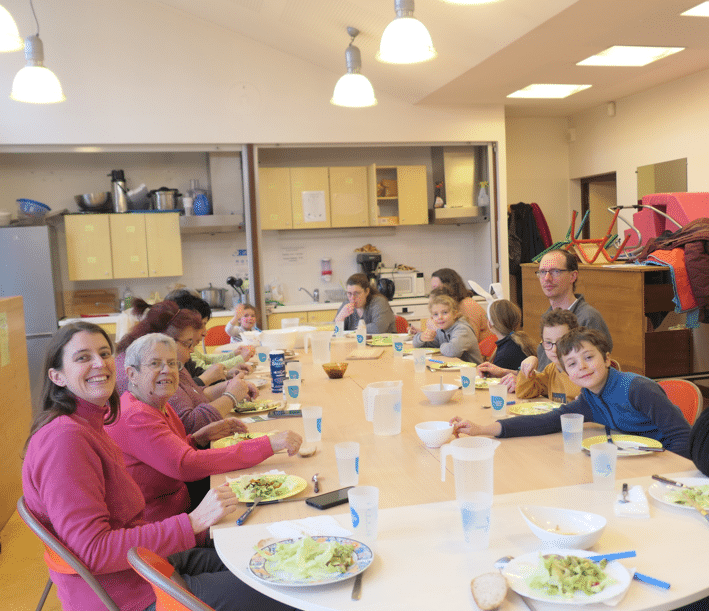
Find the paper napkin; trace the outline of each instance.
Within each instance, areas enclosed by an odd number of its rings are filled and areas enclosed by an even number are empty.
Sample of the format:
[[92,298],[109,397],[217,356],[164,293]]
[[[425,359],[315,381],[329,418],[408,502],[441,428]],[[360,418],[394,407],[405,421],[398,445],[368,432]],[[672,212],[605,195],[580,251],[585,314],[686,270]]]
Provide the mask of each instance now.
[[268,529],[271,534],[278,539],[295,538],[307,536],[336,536],[347,537],[352,535],[351,531],[344,528],[331,516],[318,516],[297,520],[276,522],[269,525]]
[[620,517],[641,518],[648,518],[650,517],[648,500],[641,485],[636,485],[630,489],[628,495],[630,502],[626,503],[619,502],[622,498],[622,494],[618,494],[618,499],[614,505],[615,514]]

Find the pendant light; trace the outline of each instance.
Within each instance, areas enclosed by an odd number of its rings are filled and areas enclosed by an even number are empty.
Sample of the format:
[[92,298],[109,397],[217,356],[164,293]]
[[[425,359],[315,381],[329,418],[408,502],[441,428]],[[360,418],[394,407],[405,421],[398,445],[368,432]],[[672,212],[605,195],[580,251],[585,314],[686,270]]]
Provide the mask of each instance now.
[[353,27],[347,27],[347,31],[351,38],[350,43],[345,52],[347,71],[338,81],[335,87],[331,104],[346,107],[370,107],[377,104],[372,85],[365,75],[360,74],[361,66],[361,54],[359,48],[352,44],[360,31]]
[[25,38],[25,56],[27,65],[18,72],[13,82],[12,91],[10,95],[11,99],[22,102],[43,104],[61,102],[66,100],[58,79],[52,71],[43,66],[44,57],[42,41],[39,37],[39,25],[32,1],[30,3],[37,27],[37,34]]
[[382,35],[379,52],[376,56],[376,60],[387,63],[404,64],[419,63],[435,58],[437,53],[433,46],[432,40],[425,26],[419,21],[413,17],[414,9],[414,0],[395,0],[396,18],[387,26]]
[[23,46],[23,41],[19,34],[17,26],[12,16],[4,7],[0,5],[0,52],[9,52],[21,50]]

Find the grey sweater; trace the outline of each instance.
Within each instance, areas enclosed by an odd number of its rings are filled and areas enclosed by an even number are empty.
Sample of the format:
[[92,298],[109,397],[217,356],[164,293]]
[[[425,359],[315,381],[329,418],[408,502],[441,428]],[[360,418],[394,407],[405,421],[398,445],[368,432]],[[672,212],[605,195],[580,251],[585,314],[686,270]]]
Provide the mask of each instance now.
[[421,333],[417,334],[413,339],[413,347],[417,348],[422,347],[431,347],[440,348],[441,354],[445,356],[456,357],[464,361],[480,364],[483,360],[478,344],[477,337],[470,324],[463,318],[459,318],[452,326],[444,330],[437,330],[434,340],[427,342],[421,341]]
[[[378,294],[373,296],[369,303],[365,306],[362,318],[363,318],[367,326],[367,333],[371,334],[382,333],[396,333],[396,317],[389,304],[388,300],[382,294]],[[355,309],[353,313],[344,320],[344,330],[351,331],[356,330],[360,318]],[[344,301],[338,310],[338,314],[347,303]]]

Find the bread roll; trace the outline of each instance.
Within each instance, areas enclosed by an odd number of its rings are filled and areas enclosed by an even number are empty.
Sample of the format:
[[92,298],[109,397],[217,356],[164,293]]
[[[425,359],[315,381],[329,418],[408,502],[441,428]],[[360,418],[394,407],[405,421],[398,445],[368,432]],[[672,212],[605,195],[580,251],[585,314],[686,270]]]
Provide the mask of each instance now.
[[471,581],[471,589],[473,597],[478,607],[483,611],[491,611],[500,607],[506,597],[508,585],[505,577],[500,572],[491,572],[480,575]]

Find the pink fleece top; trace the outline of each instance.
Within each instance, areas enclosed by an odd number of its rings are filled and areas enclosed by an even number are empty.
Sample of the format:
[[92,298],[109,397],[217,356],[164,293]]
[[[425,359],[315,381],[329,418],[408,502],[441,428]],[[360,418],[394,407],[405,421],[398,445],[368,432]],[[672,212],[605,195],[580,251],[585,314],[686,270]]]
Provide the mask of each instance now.
[[261,462],[273,454],[269,438],[264,436],[219,449],[197,449],[191,436],[186,435],[184,425],[170,405],[166,404],[164,413],[134,397],[129,391],[121,396],[121,414],[118,421],[106,427],[106,431],[122,451],[128,472],[138,485],[146,501],[145,518],[155,522],[186,511],[190,501],[186,481],[195,481],[213,474],[251,467]]
[[[126,470],[120,450],[105,433],[103,423],[107,409],[78,399],[76,412],[69,416],[60,416],[38,430],[30,439],[22,469],[23,491],[28,507],[46,527],[85,563],[122,611],[142,611],[156,599],[150,585],[131,569],[126,559],[128,550],[134,546],[144,546],[165,557],[195,546],[195,538],[188,516],[184,513],[156,523],[147,523],[142,516],[145,505],[141,491]],[[79,575],[65,575],[51,571],[63,609],[75,611],[94,611],[102,607],[101,601]]]

